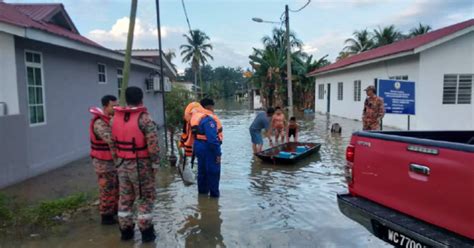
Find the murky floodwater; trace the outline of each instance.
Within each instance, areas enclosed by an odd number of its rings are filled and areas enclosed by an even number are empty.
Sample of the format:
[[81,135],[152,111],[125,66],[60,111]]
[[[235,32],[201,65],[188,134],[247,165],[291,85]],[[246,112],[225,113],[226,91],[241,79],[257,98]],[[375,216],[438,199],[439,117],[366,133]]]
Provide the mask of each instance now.
[[[348,219],[339,212],[336,200],[336,193],[345,191],[343,168],[345,161],[345,148],[352,132],[360,129],[361,123],[350,120],[320,115],[303,115],[298,118],[301,126],[300,140],[323,143],[320,152],[293,166],[280,166],[262,163],[252,155],[250,139],[248,128],[254,117],[254,111],[243,110],[233,105],[227,105],[225,110],[217,112],[223,123],[225,138],[223,149],[221,184],[221,198],[217,199],[198,196],[196,186],[184,186],[174,168],[162,168],[158,177],[157,199],[154,220],[158,237],[155,244],[141,245],[139,231],[134,242],[120,242],[118,228],[99,226],[97,213],[85,214],[47,237],[23,240],[1,239],[1,247],[188,247],[381,247],[387,245],[373,236],[362,227]],[[343,128],[342,135],[331,135],[328,131],[333,122],[339,122]],[[8,189],[10,193],[25,194],[19,185],[13,189]],[[94,187],[90,183],[84,184],[77,182],[85,187]],[[50,194],[47,192],[35,192],[41,194]],[[89,176],[94,174],[82,173]]]

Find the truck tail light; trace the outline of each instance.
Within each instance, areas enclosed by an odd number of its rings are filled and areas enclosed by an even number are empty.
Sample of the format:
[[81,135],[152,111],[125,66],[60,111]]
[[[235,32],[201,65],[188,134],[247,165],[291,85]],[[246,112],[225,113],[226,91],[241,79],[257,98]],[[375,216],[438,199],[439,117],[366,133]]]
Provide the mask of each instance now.
[[354,162],[355,151],[355,147],[353,145],[349,145],[346,150],[346,160],[349,162]]
[[353,184],[353,165],[355,154],[355,148],[353,145],[349,145],[346,150],[346,156],[347,164],[345,170],[345,177],[349,187],[351,187]]

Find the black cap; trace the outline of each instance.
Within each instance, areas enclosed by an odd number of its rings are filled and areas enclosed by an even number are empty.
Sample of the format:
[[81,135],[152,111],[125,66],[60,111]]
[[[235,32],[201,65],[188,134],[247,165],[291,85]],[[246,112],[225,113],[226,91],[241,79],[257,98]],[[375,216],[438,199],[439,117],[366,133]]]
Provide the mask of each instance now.
[[274,113],[275,112],[274,108],[270,107],[267,109],[267,114],[270,115]]
[[215,104],[213,100],[209,98],[205,98],[201,100],[200,103],[202,107],[210,106],[214,106]]

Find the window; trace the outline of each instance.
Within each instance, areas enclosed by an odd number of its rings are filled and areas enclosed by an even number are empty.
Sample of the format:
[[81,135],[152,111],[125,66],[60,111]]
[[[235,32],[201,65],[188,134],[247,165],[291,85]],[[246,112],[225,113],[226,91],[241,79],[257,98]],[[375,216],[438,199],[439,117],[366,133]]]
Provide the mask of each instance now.
[[323,98],[324,100],[324,84],[319,84],[318,87],[318,99],[322,100]]
[[123,70],[120,68],[118,68],[117,71],[117,78],[118,92],[118,96],[119,98],[121,94],[121,90],[123,79]]
[[443,104],[471,104],[471,100],[473,75],[465,74],[444,74],[443,97]]
[[397,76],[390,76],[389,79],[396,80],[408,80],[408,75],[401,75]]
[[45,123],[45,103],[44,83],[42,69],[42,55],[39,53],[27,51],[25,53],[25,61],[27,77],[27,88],[28,104],[29,122],[31,126]]
[[99,62],[98,67],[98,80],[99,84],[105,84],[107,83],[106,70],[106,65],[104,64],[100,64]]
[[337,99],[341,101],[343,100],[343,82],[339,82],[338,85],[338,90]]
[[361,80],[355,80],[354,83],[354,101],[358,102],[361,101]]

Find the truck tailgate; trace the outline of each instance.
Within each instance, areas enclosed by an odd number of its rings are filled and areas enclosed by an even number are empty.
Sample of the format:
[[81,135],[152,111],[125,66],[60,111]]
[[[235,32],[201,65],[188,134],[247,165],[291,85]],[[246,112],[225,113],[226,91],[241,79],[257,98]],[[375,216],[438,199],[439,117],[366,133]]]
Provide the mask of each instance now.
[[353,144],[355,148],[353,175],[353,183],[349,189],[352,194],[358,195],[430,223],[453,231],[474,240],[474,153],[443,148],[432,147],[360,136],[353,136]]

